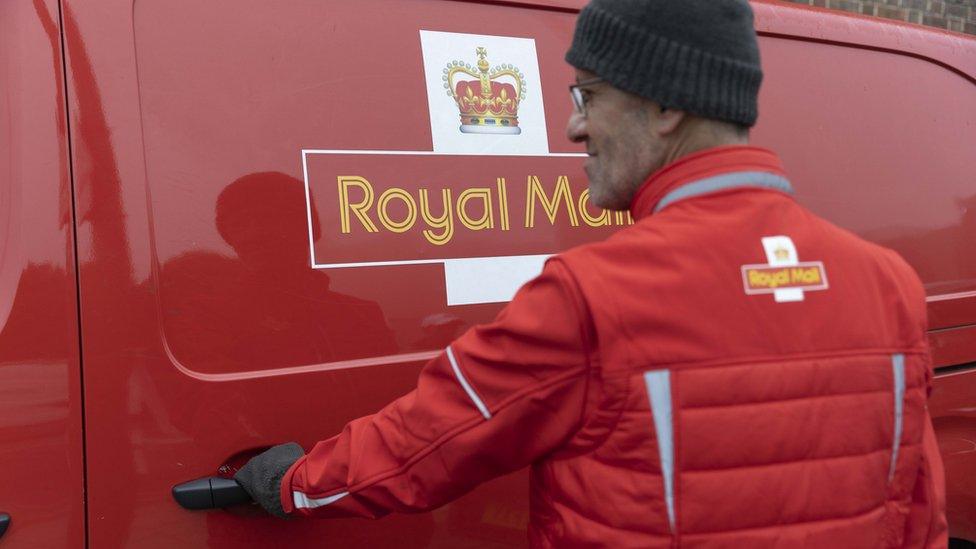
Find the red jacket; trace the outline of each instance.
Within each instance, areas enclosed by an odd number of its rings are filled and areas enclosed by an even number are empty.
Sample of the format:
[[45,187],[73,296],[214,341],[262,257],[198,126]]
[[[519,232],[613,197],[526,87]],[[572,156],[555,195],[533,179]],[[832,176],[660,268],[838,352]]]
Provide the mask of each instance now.
[[292,515],[369,517],[438,507],[489,479],[526,466],[532,466],[530,541],[536,547],[743,547],[766,546],[918,547],[946,545],[943,472],[925,402],[932,371],[926,342],[925,293],[913,270],[897,255],[833,226],[796,204],[777,156],[754,147],[721,147],[690,155],[652,175],[631,206],[636,223],[600,243],[580,247],[550,259],[541,275],[524,286],[493,323],[471,329],[423,369],[416,389],[375,414],[349,423],[340,435],[320,443],[290,468],[281,484],[284,510]]

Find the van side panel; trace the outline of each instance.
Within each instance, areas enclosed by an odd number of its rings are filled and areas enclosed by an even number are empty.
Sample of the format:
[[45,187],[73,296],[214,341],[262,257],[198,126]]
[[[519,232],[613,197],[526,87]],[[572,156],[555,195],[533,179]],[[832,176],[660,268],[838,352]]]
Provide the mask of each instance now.
[[33,2],[0,2],[0,510],[13,520],[0,542],[4,548],[85,547],[83,433],[75,263],[60,23],[57,0],[37,0]]

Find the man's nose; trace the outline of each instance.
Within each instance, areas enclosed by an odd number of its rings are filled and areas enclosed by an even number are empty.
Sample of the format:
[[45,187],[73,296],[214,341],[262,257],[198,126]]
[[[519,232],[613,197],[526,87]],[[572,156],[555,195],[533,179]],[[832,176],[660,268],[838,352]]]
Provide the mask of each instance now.
[[569,118],[566,131],[567,137],[571,142],[577,143],[584,142],[588,136],[586,132],[586,119],[584,115],[574,110]]

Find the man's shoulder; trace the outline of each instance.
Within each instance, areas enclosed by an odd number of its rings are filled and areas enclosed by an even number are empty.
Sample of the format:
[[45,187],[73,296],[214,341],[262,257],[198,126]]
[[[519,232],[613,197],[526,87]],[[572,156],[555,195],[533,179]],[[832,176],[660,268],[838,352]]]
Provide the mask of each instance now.
[[913,267],[895,250],[880,243],[865,238],[845,228],[839,226],[826,219],[815,216],[831,234],[830,243],[834,245],[843,259],[851,263],[867,261],[871,263],[875,269],[875,276],[893,280],[903,288],[906,292],[916,294],[924,299],[924,291],[922,283]]
[[618,290],[633,276],[646,276],[654,271],[662,259],[671,255],[666,251],[671,245],[666,237],[667,232],[651,219],[644,219],[632,225],[624,227],[602,240],[577,246],[554,256],[551,260],[560,264],[564,273],[564,278],[568,279],[585,294],[595,298],[604,299],[609,297],[608,293]]
[[880,243],[866,238],[850,230],[840,226],[803,208],[811,218],[815,219],[825,231],[830,232],[830,241],[839,248],[848,250],[850,254],[871,258],[888,266],[898,273],[912,276],[916,275],[914,270],[897,251]]
[[654,219],[645,219],[628,226],[624,227],[602,240],[580,245],[569,249],[555,256],[567,261],[576,263],[581,262],[588,262],[599,259],[613,259],[633,249],[654,247],[667,244]]

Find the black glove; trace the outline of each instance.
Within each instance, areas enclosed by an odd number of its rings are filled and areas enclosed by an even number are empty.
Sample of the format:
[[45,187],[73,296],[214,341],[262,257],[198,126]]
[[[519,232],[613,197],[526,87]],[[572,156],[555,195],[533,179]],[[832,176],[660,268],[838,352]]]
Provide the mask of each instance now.
[[289,467],[305,454],[302,447],[295,442],[275,446],[252,458],[235,474],[234,479],[239,483],[255,502],[259,503],[267,512],[275,516],[284,518],[287,516],[283,509],[280,499],[280,489],[282,479]]

